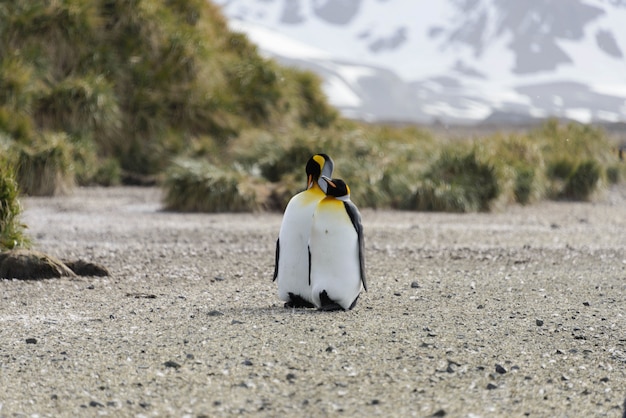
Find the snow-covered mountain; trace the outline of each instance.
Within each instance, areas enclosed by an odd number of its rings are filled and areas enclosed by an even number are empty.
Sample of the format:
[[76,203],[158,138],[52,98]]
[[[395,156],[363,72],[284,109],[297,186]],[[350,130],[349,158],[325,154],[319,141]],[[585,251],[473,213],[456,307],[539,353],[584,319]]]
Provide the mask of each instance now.
[[233,29],[245,32],[261,51],[281,62],[313,70],[323,77],[325,90],[331,102],[349,117],[372,120],[461,123],[484,121],[495,122],[520,122],[535,118],[554,116],[584,121],[626,122],[626,0],[272,0],[212,0],[221,5]]

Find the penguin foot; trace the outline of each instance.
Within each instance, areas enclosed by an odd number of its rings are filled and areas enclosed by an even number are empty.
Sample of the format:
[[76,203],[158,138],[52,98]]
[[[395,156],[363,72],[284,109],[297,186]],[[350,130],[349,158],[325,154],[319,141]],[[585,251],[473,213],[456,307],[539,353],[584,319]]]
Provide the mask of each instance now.
[[306,300],[300,296],[289,292],[290,301],[285,302],[284,307],[287,308],[314,308],[315,306],[314,304]]
[[331,299],[330,298],[325,290],[319,293],[320,300],[320,305],[319,310],[324,311],[329,311],[344,310],[343,307]]

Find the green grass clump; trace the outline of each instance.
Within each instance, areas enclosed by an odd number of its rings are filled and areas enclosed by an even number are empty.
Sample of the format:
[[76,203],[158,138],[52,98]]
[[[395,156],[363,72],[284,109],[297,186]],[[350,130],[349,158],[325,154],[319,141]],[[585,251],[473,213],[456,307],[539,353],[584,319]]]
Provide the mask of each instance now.
[[21,212],[21,207],[18,200],[19,189],[14,177],[13,170],[5,157],[0,156],[0,251],[20,247],[28,247],[30,242],[24,231],[25,227],[19,220],[19,216]]
[[500,188],[495,167],[478,159],[474,149],[469,152],[446,150],[441,155],[429,168],[424,175],[424,180],[417,188],[413,197],[409,202],[409,208],[420,210],[458,212],[488,211],[493,200],[497,198],[500,192]]
[[619,167],[615,165],[612,165],[608,167],[607,166],[606,171],[607,181],[611,184],[618,184],[621,180],[622,174]]
[[262,209],[266,197],[263,192],[262,184],[252,177],[233,169],[223,169],[211,164],[195,160],[179,160],[172,166],[167,174],[164,185],[166,192],[164,201],[166,209],[185,212],[250,212]]
[[597,187],[597,184],[601,176],[601,172],[599,164],[593,160],[587,160],[578,165],[573,173],[568,178],[562,194],[564,198],[581,201],[588,200]]
[[41,142],[28,146],[22,146],[16,147],[17,161],[17,180],[23,193],[35,196],[49,196],[66,193],[73,185],[74,180],[71,153],[73,149],[64,134],[45,134]]

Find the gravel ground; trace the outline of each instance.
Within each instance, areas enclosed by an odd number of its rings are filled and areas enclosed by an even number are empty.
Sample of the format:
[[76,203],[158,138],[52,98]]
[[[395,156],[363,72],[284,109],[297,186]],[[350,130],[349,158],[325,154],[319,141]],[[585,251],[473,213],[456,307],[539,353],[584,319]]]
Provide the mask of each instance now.
[[281,220],[280,214],[182,214],[161,212],[159,190],[135,188],[79,189],[69,198],[24,198],[24,219],[38,249],[61,258],[93,260],[108,267],[112,277],[28,281],[0,280],[0,417],[29,416],[75,417],[80,416],[299,416],[498,417],[503,416],[622,417],[626,392],[626,186],[612,189],[596,203],[543,203],[527,207],[514,206],[496,214],[457,214],[362,211],[365,230],[369,289],[352,312],[283,309],[272,280],[275,241]]

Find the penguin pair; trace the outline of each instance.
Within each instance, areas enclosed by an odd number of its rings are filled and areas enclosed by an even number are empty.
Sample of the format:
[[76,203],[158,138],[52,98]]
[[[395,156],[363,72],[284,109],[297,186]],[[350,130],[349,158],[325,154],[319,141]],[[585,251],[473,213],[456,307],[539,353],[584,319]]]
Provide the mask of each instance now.
[[351,202],[349,188],[341,179],[331,179],[334,164],[331,158],[325,154],[315,154],[306,165],[307,189],[295,195],[288,204],[284,214],[276,246],[276,254],[274,279],[278,284],[278,292],[280,299],[285,301],[285,307],[316,307],[321,310],[349,310],[355,306],[362,287],[367,291],[364,264],[364,250],[363,231],[360,214],[356,206]]

